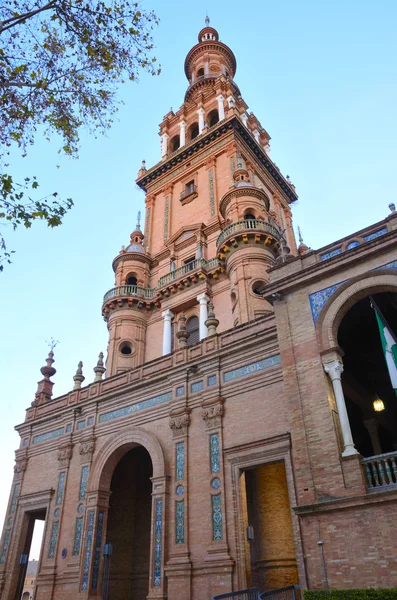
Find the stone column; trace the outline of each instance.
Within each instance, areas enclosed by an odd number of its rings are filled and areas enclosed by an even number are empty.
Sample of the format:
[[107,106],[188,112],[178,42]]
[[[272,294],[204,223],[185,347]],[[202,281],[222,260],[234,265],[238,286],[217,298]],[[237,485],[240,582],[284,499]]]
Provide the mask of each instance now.
[[164,158],[168,153],[168,139],[169,137],[167,133],[164,133],[161,137],[161,158]]
[[201,108],[196,112],[198,113],[199,121],[199,134],[201,134],[205,126],[204,119],[205,112],[203,108]]
[[164,321],[163,336],[163,355],[168,355],[171,351],[172,331],[171,322],[174,315],[171,310],[167,310],[162,313],[162,316]]
[[342,434],[344,449],[341,456],[348,456],[358,454],[353,441],[343,391],[341,380],[341,375],[343,371],[343,364],[340,360],[336,359],[332,361],[324,364],[324,370],[329,376],[332,382],[336,402],[338,411]]
[[204,292],[197,297],[197,301],[198,301],[200,305],[199,328],[200,341],[208,336],[208,331],[207,327],[205,323],[208,318],[208,305],[209,297]]
[[378,426],[379,428],[379,423],[376,418],[371,418],[373,419],[368,419],[363,421],[365,427],[369,433],[373,449],[374,455],[382,454],[382,449],[379,437]]
[[217,95],[218,109],[219,119],[220,121],[224,119],[225,117],[224,103],[224,99],[223,95],[219,95],[218,97]]
[[253,132],[253,134],[258,144],[260,144],[260,135],[258,130],[256,128]]
[[247,127],[247,125],[248,117],[246,113],[242,113],[241,115],[240,113],[240,117],[245,126]]
[[181,121],[179,124],[180,128],[180,147],[184,146],[186,143],[186,123],[185,121]]

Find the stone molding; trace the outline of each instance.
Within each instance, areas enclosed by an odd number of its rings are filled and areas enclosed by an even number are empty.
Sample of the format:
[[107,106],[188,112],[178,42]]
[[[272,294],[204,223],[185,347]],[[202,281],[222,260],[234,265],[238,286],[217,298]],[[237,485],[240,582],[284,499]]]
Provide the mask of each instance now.
[[96,438],[94,435],[90,435],[82,439],[80,443],[79,453],[80,455],[81,463],[91,462],[95,451]]
[[58,467],[61,469],[68,467],[73,453],[73,446],[75,445],[68,441],[66,441],[58,447],[58,452],[57,456],[58,460]]
[[224,414],[224,405],[225,399],[221,397],[217,397],[219,398],[209,400],[205,400],[202,404],[202,409],[203,409],[201,414],[202,418],[205,422],[206,428],[208,430],[219,428],[222,426],[222,418]]
[[183,409],[175,410],[170,412],[170,418],[169,425],[173,433],[173,437],[174,439],[187,436],[188,434],[188,428],[190,424],[190,415],[191,409],[183,406]]

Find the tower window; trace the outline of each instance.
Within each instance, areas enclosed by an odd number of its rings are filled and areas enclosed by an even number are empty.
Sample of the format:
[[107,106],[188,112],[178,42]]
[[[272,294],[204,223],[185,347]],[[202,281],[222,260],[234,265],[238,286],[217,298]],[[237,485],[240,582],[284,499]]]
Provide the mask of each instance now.
[[120,346],[120,350],[121,354],[125,355],[129,355],[132,354],[132,347],[129,343],[123,342]]
[[204,70],[204,68],[200,68],[197,72],[197,77],[203,77],[205,73]]
[[189,336],[187,340],[187,346],[191,346],[199,342],[200,341],[199,330],[199,320],[197,316],[194,316],[187,320],[187,331],[189,334]]
[[251,213],[246,213],[244,217],[245,220],[255,220],[255,216]]
[[171,153],[176,151],[180,146],[180,136],[178,135],[176,135],[172,137],[169,143],[169,152]]
[[215,125],[215,124],[219,122],[219,114],[217,109],[215,109],[211,111],[208,116],[208,121],[209,127],[211,127]]
[[184,265],[187,266],[187,270],[190,271],[194,269],[195,267],[195,263],[196,259],[195,256],[193,256],[184,261]]
[[126,285],[137,286],[137,278],[134,276],[128,276],[128,277],[126,281]]
[[198,123],[194,123],[189,127],[188,134],[188,138],[189,140],[193,140],[195,138],[199,135],[199,127]]

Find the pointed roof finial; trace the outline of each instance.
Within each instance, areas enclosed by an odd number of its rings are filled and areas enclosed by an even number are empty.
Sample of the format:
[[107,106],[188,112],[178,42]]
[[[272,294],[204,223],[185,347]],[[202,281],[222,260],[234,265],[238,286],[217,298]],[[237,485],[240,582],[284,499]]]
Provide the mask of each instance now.
[[301,230],[299,226],[298,227],[298,238],[300,243],[303,243],[303,239]]
[[75,382],[73,390],[77,390],[81,388],[82,383],[84,382],[85,378],[82,371],[83,365],[82,361],[80,361],[77,368],[76,373],[73,378],[74,382]]
[[210,19],[209,18],[208,13],[206,10],[206,14],[205,23],[207,27],[208,27],[210,23]]
[[138,211],[137,215],[137,219],[136,230],[140,231],[141,212],[142,211]]
[[100,352],[98,359],[97,364],[94,368],[95,377],[94,382],[102,381],[102,377],[106,370],[104,366],[104,364],[103,360],[104,356],[102,352]]

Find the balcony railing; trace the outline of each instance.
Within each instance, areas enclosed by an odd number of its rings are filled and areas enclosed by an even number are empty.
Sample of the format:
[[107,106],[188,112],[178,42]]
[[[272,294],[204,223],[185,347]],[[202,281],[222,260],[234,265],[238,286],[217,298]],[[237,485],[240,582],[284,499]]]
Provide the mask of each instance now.
[[207,271],[217,267],[219,265],[219,261],[216,257],[208,261],[204,259],[197,259],[188,263],[161,277],[159,279],[157,287],[159,288],[163,287],[184,276],[191,272],[201,269]]
[[366,458],[361,461],[363,466],[367,487],[370,489],[375,489],[397,486],[397,452],[392,452]]
[[196,193],[197,189],[197,187],[193,184],[188,186],[187,186],[185,190],[180,194],[180,200],[182,200],[194,193]]
[[282,235],[281,231],[276,227],[272,225],[265,221],[257,219],[249,219],[245,220],[232,223],[223,229],[217,240],[217,248],[229,237],[238,233],[243,233],[251,230],[262,231],[272,236],[278,240],[281,239]]
[[125,285],[113,288],[105,294],[103,302],[105,302],[113,298],[119,297],[132,296],[145,299],[153,299],[156,295],[156,288],[144,288],[139,286],[133,285]]

